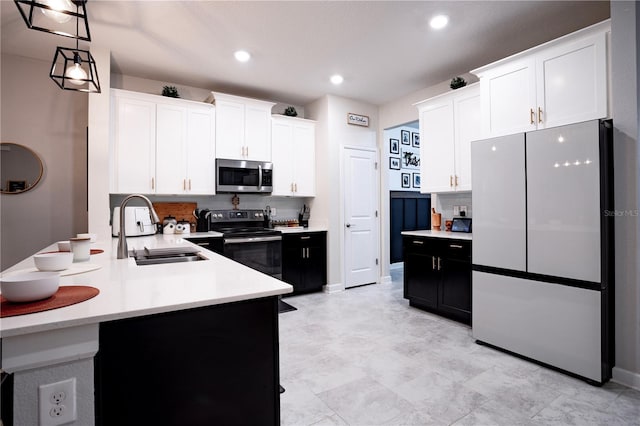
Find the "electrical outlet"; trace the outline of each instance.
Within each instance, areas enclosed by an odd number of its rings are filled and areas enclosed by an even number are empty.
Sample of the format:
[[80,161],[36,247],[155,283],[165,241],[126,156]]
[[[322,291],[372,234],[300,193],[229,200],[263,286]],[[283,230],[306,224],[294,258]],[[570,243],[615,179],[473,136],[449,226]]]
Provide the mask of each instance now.
[[459,206],[460,215],[462,216],[466,216],[467,212],[467,206],[463,205]]
[[455,216],[459,216],[460,212],[460,206],[454,205],[453,208],[453,215]]
[[76,401],[76,377],[62,381],[39,386],[39,426],[57,426],[72,422],[77,420]]
[[276,217],[277,213],[277,209],[274,207],[272,207],[271,210],[271,217]]

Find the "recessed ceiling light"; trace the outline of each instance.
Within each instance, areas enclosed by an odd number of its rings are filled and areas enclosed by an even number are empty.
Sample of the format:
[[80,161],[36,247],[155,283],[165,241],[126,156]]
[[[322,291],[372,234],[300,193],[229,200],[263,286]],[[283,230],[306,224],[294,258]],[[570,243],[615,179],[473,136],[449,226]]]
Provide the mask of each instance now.
[[335,85],[337,85],[341,84],[344,80],[344,79],[341,75],[337,74],[334,75],[330,77],[330,81]]
[[449,17],[445,15],[435,15],[430,21],[430,26],[434,29],[438,30],[443,28],[446,27],[449,21]]
[[241,62],[248,62],[251,57],[251,56],[247,51],[241,50],[239,50],[235,52],[234,55],[237,60]]

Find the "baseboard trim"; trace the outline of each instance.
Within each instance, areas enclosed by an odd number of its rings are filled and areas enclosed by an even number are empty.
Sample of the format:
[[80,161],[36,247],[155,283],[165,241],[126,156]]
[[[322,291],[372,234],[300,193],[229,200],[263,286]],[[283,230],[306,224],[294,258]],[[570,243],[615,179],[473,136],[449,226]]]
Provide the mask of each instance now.
[[388,276],[381,276],[380,279],[380,283],[383,284],[390,284],[392,283],[392,279],[390,275],[386,275]]
[[623,369],[618,367],[614,367],[612,373],[612,381],[635,389],[640,391],[640,373],[637,373]]
[[345,288],[344,284],[340,283],[336,283],[332,284],[328,284],[323,286],[323,291],[326,293],[334,293],[345,290]]

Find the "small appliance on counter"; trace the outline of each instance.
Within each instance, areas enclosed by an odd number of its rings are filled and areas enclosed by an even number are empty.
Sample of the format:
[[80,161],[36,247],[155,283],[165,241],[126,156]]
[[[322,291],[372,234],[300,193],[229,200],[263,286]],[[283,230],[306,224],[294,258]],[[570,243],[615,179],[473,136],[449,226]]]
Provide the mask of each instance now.
[[472,231],[471,218],[467,217],[457,217],[453,219],[451,227],[451,232],[458,232],[471,233]]
[[193,214],[196,219],[196,232],[210,232],[210,221],[211,211],[208,209],[202,209],[196,208]]
[[[152,235],[156,233],[156,226],[152,223],[149,207],[131,206],[125,206],[125,220],[124,227],[126,236],[130,237],[148,235]],[[113,212],[112,225],[112,236],[116,237],[119,235],[120,225],[120,207],[115,207]]]

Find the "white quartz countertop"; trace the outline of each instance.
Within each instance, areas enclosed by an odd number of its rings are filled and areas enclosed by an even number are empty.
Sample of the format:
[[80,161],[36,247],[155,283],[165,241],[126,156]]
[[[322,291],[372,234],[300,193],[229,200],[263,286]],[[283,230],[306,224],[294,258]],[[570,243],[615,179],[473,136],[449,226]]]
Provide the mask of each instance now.
[[[60,285],[85,285],[97,288],[101,291],[96,297],[74,305],[37,313],[3,318],[0,323],[0,337],[6,337],[146,315],[285,294],[293,291],[292,286],[200,247],[202,253],[208,260],[192,262],[137,266],[133,258],[117,259],[117,237],[106,240],[98,240],[91,248],[103,249],[104,253],[92,255],[88,262],[73,264],[75,268],[100,268],[93,271],[65,276],[61,274]],[[129,249],[157,248],[195,245],[183,239],[213,233],[200,233],[185,235],[158,235],[128,238]],[[2,272],[2,276],[21,270],[34,268],[33,259],[29,258]],[[57,250],[56,245],[50,245],[39,252]]]
[[400,234],[408,236],[428,237],[439,238],[444,238],[464,240],[472,240],[472,233],[454,232],[443,231],[429,230],[418,230],[416,231],[404,231]]

